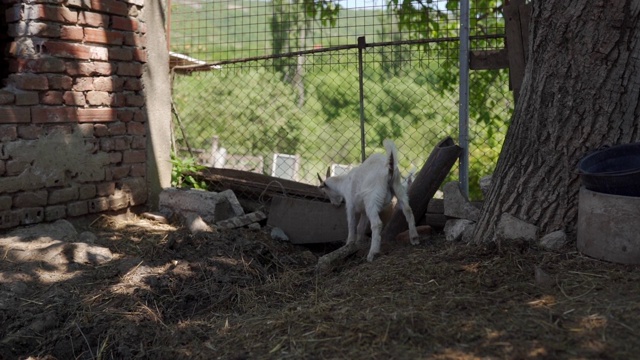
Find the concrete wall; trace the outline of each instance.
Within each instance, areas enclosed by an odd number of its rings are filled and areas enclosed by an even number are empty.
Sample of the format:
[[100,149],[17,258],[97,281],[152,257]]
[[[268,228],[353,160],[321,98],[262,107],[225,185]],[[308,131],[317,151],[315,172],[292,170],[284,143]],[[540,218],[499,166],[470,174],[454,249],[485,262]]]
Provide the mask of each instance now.
[[9,65],[0,94],[0,229],[82,215],[120,209],[146,203],[148,199],[147,172],[148,124],[142,77],[147,60],[146,43],[147,26],[142,15],[144,0],[9,0],[3,2],[9,37],[5,44],[9,55],[4,59]]

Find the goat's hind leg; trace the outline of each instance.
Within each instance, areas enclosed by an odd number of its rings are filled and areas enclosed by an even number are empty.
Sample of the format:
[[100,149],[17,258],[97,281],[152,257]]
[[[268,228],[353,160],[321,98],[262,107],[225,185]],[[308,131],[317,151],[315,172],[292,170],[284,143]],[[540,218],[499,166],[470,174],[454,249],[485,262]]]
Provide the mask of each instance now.
[[402,185],[398,184],[399,185],[394,184],[394,189],[396,196],[398,204],[403,213],[408,224],[409,229],[410,241],[412,245],[419,245],[419,236],[415,225],[415,221],[414,216],[412,210],[409,205],[408,197]]
[[367,215],[371,224],[372,237],[371,242],[370,250],[367,257],[367,261],[372,262],[376,254],[380,253],[381,239],[381,233],[383,226],[382,220],[381,220],[377,211],[373,210],[371,211],[367,211]]

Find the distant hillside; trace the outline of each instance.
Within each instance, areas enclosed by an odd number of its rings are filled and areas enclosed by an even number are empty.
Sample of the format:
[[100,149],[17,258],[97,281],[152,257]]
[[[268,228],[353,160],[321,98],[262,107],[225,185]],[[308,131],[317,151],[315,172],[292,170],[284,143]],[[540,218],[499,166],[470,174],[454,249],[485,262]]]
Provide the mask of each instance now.
[[[272,40],[270,24],[273,17],[272,2],[251,0],[221,1],[189,0],[172,0],[170,36],[172,50],[208,61],[213,61],[254,56],[268,55],[272,53]],[[381,31],[384,25],[388,32],[392,29],[391,18],[384,15],[383,10],[373,8],[369,10],[341,9],[335,28],[325,27],[317,20],[313,21],[310,32],[307,36],[309,46],[332,46],[356,43],[359,36],[367,36],[367,42],[381,41]]]

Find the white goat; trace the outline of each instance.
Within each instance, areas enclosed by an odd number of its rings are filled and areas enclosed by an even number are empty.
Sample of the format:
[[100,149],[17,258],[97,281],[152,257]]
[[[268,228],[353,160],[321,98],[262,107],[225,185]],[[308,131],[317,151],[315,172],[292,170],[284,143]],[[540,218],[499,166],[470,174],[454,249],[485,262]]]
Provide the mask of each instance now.
[[366,229],[369,223],[371,224],[372,240],[367,260],[371,262],[376,254],[380,252],[381,234],[383,226],[379,213],[392,199],[394,195],[397,199],[397,204],[401,208],[409,226],[410,240],[413,245],[418,245],[418,235],[413,214],[410,207],[405,187],[401,183],[401,177],[397,164],[397,148],[392,140],[386,139],[383,143],[387,153],[370,155],[363,163],[346,174],[330,177],[327,171],[327,179],[323,181],[318,173],[318,177],[321,183],[320,188],[329,198],[332,204],[338,206],[344,201],[346,206],[348,229],[348,237],[346,241],[348,245],[355,240],[360,241],[364,240]]

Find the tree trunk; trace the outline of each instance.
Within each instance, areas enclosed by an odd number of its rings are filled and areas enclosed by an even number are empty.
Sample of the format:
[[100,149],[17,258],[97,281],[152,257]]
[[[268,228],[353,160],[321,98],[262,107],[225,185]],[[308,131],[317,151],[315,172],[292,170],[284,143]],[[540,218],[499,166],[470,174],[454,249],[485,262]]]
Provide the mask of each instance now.
[[586,154],[603,146],[640,141],[640,2],[636,0],[595,1],[589,0],[552,0],[548,1],[534,1],[530,34],[530,51],[521,92],[493,178],[493,184],[485,203],[474,236],[476,242],[493,240],[493,230],[501,214],[505,212],[539,227],[541,235],[557,230],[574,231],[577,220],[577,198],[580,182],[577,172],[577,164]]

